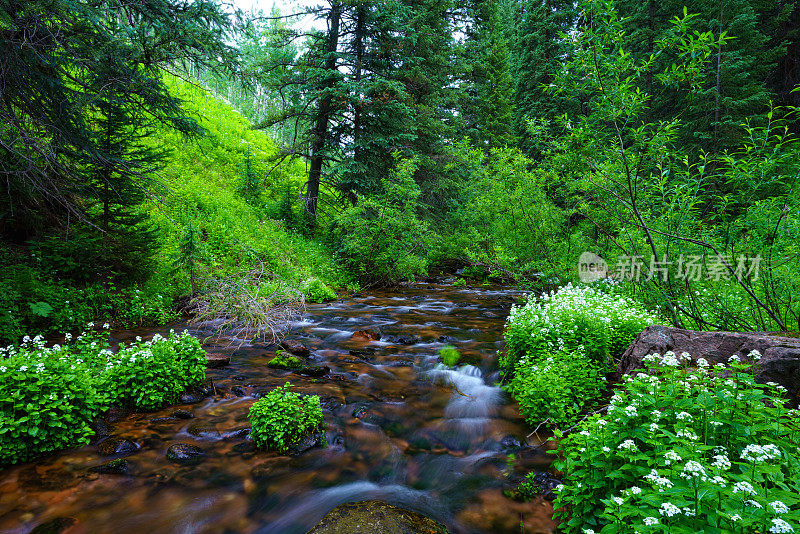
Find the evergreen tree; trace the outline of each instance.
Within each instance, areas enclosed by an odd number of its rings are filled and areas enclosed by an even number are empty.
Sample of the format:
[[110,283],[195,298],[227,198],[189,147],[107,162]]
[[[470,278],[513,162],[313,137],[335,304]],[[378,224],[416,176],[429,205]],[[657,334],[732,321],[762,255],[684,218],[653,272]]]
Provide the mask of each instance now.
[[[199,132],[198,124],[184,115],[181,100],[170,95],[163,80],[165,70],[178,69],[192,63],[218,64],[219,57],[232,62],[234,53],[225,43],[228,18],[211,0],[92,3],[84,1],[49,0],[33,2],[2,0],[0,4],[0,47],[3,51],[0,70],[0,170],[12,195],[2,198],[1,216],[60,219],[67,210],[104,232],[108,240],[122,244],[141,221],[130,209],[154,189],[152,173],[160,155],[158,150],[149,146],[145,139],[151,126],[159,123],[191,135]],[[146,236],[140,244],[146,248]]]
[[466,124],[466,133],[476,145],[487,149],[512,144],[513,98],[508,41],[506,37],[509,21],[502,19],[509,12],[502,7],[503,2],[499,0],[475,1],[469,10],[470,22],[466,29],[467,38],[464,47],[465,79],[462,88],[463,97],[460,108]]
[[579,110],[578,103],[562,96],[544,91],[544,87],[551,84],[555,75],[569,56],[571,46],[561,37],[573,31],[577,15],[573,0],[522,0],[517,15],[517,25],[512,60],[515,89],[514,96],[516,111],[514,119],[515,134],[519,137],[521,146],[529,153],[535,152],[528,124],[531,119],[541,119],[555,126],[555,118],[565,113],[573,113]]

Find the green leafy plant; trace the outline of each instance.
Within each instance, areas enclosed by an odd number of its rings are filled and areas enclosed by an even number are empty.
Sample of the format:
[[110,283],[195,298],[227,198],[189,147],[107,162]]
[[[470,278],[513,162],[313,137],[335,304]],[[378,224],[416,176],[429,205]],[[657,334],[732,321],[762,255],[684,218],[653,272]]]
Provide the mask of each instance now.
[[464,287],[468,284],[464,278],[456,278],[452,285],[454,286],[452,287]]
[[730,532],[792,532],[800,517],[800,455],[796,446],[800,437],[799,411],[786,408],[785,388],[774,384],[759,384],[754,381],[752,363],[761,357],[755,350],[743,361],[732,355],[728,365],[718,364],[711,368],[706,360],[683,354],[650,355],[646,359],[650,369],[628,378],[613,398],[606,415],[595,415],[583,422],[576,432],[562,438],[554,467],[567,475],[554,504],[562,521],[560,527],[565,533]]
[[439,350],[439,354],[442,361],[447,367],[451,367],[455,366],[458,362],[461,356],[459,351],[452,345],[448,344],[443,347]]
[[335,292],[323,282],[317,278],[310,278],[301,285],[301,290],[305,297],[306,302],[318,303],[327,301],[336,300],[337,297]]
[[288,391],[291,385],[288,381],[284,386],[277,387],[251,406],[249,416],[252,424],[251,435],[257,446],[284,452],[288,451],[291,446],[297,443],[308,434],[321,431],[324,427],[322,411],[318,395],[308,396]]
[[205,353],[197,339],[187,333],[170,335],[167,339],[157,335],[150,341],[138,341],[128,346],[121,345],[116,353],[108,349],[108,323],[100,330],[93,330],[94,325],[89,322],[89,329],[75,338],[69,333],[64,335],[65,344],[46,347],[41,336],[32,339],[27,335],[19,347],[10,346],[0,350],[0,464],[11,464],[31,459],[42,454],[86,443],[94,433],[92,422],[113,404],[148,410],[173,401],[187,387],[199,384],[205,378]]
[[591,360],[580,350],[571,353],[557,352],[524,360],[522,364],[518,365],[513,379],[505,388],[519,403],[520,411],[528,423],[535,426],[544,423],[558,427],[574,423],[583,410],[589,406],[606,391],[605,366]]

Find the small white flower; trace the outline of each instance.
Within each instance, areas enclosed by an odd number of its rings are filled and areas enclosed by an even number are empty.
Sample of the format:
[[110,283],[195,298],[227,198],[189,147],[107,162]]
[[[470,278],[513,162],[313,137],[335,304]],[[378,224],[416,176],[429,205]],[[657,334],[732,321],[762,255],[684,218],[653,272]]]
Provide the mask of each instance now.
[[709,362],[704,358],[699,358],[697,361],[697,365],[702,368],[708,368],[709,366]]
[[738,363],[740,360],[739,356],[734,354],[728,358],[728,362],[731,363]]
[[89,322],[88,324],[87,322],[87,328],[92,328],[94,327],[94,323],[93,322]]
[[730,518],[732,522],[736,522],[741,521],[741,517],[739,514],[735,514]]
[[762,357],[760,352],[758,350],[754,349],[748,353],[748,357],[754,361],[759,361]]
[[0,372],[5,372],[7,371],[7,367],[3,366],[0,366]]
[[110,324],[107,322],[103,324],[103,328],[105,329],[109,329],[110,328]]
[[592,529],[583,529],[583,533],[586,534],[595,534],[595,531]]
[[637,486],[632,486],[629,491],[634,495],[639,495],[641,492],[641,488],[640,488]]
[[630,439],[627,439],[618,445],[618,449],[623,450],[635,450],[637,449],[636,445],[634,441]]
[[731,463],[727,457],[727,456],[720,454],[713,456],[714,460],[712,466],[722,470],[726,470],[731,467]]
[[667,502],[668,503],[662,503],[659,511],[662,516],[671,517],[677,514],[680,514],[681,512],[680,508],[671,503]]
[[769,530],[770,533],[788,533],[795,532],[793,528],[789,523],[782,519],[778,518],[772,518],[772,525]]
[[679,413],[676,416],[678,420],[686,420],[691,421],[693,420],[692,415],[687,412],[683,411]]
[[655,517],[645,517],[643,521],[646,526],[652,526],[658,524],[659,520]]
[[620,506],[623,504],[624,500],[623,498],[617,496],[613,496],[612,499],[613,502],[619,506]]
[[713,483],[723,488],[725,488],[727,485],[726,481],[723,477],[719,476],[715,476],[709,480]]
[[733,493],[739,493],[739,492],[747,494],[754,495],[756,492],[753,487],[750,483],[745,481],[737,482],[734,485]]
[[21,366],[19,370],[21,371],[19,372],[26,372],[28,369],[28,367],[24,365],[22,366]]
[[784,514],[789,512],[789,507],[781,501],[774,501],[769,503],[772,508],[776,514]]
[[754,500],[749,500],[745,501],[745,503],[746,505],[754,507],[759,509],[763,509],[763,507],[761,504]]
[[666,461],[666,465],[670,465],[672,461],[680,462],[683,459],[673,450],[669,450],[665,455]]

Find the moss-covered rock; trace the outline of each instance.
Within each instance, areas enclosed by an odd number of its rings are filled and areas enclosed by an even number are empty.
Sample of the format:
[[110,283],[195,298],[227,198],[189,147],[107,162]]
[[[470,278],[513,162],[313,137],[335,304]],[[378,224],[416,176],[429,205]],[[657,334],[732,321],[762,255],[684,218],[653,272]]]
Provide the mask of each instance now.
[[446,528],[437,522],[418,513],[391,505],[380,501],[372,500],[347,503],[338,506],[329,512],[308,534],[444,534],[448,532]]
[[266,365],[271,368],[289,370],[298,369],[303,367],[303,362],[298,358],[289,354],[283,350],[277,350],[274,358]]

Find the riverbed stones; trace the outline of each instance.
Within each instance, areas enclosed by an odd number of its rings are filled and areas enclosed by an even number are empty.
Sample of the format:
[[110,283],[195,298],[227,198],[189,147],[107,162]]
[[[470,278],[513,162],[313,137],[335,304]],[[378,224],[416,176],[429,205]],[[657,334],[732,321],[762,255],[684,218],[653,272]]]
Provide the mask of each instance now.
[[71,517],[59,517],[36,526],[33,530],[30,531],[30,534],[59,534],[65,532],[78,523],[78,519]]
[[113,456],[122,457],[134,454],[140,450],[139,445],[127,439],[110,437],[97,444],[98,452],[104,456]]
[[308,534],[438,534],[448,533],[447,529],[437,522],[418,513],[376,500],[346,503],[338,506],[326,514],[323,518]]
[[220,368],[226,366],[230,363],[230,355],[226,354],[218,353],[207,353],[206,356],[206,364],[207,368]]
[[381,339],[380,333],[370,330],[358,330],[353,333],[351,337],[353,340],[368,341],[376,341]]
[[206,453],[204,450],[197,446],[185,443],[176,443],[169,447],[166,454],[168,460],[174,463],[181,465],[192,466],[200,464],[206,457]]
[[736,355],[744,362],[750,362],[748,355],[752,350],[757,350],[762,354],[755,366],[755,378],[758,383],[775,382],[787,388],[790,403],[796,407],[800,398],[800,338],[754,332],[750,333],[726,332],[702,332],[664,326],[652,326],[645,328],[623,354],[618,367],[618,372],[622,375],[649,368],[644,362],[644,357],[652,353],[663,354],[670,350],[678,354],[686,351],[695,359],[703,357],[712,365],[719,363],[727,363],[731,355]]
[[310,355],[310,350],[304,345],[298,341],[294,340],[285,340],[279,345],[284,349],[290,353],[297,356],[306,357]]
[[295,371],[294,372],[301,375],[310,377],[314,378],[318,378],[322,377],[326,375],[330,372],[330,368],[326,366],[313,365],[309,365]]
[[91,468],[88,470],[95,473],[104,474],[127,475],[130,471],[130,466],[128,461],[122,457]]

